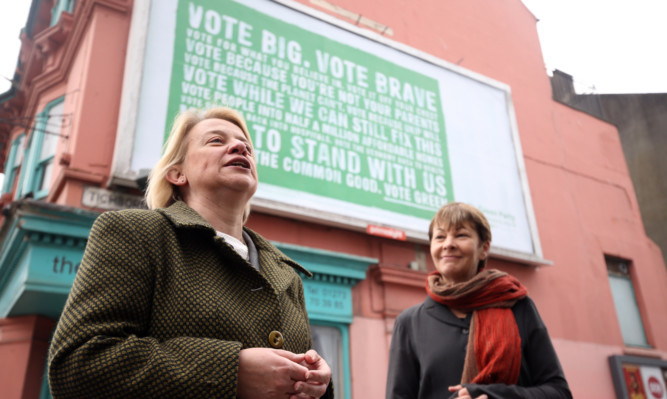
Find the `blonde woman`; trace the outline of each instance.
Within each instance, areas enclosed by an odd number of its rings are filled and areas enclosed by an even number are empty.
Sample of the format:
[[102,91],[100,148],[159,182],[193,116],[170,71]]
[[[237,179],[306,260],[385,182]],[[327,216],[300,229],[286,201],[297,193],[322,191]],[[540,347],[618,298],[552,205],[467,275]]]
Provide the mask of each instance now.
[[187,111],[178,116],[165,146],[164,154],[151,173],[146,194],[147,210],[128,210],[103,213],[93,226],[81,265],[53,339],[49,355],[49,380],[53,397],[175,398],[179,397],[262,398],[306,398],[333,397],[330,387],[331,370],[325,361],[314,351],[299,272],[311,274],[258,234],[244,226],[249,213],[249,202],[257,188],[258,181],[252,143],[244,119],[234,110],[221,107],[200,111]]

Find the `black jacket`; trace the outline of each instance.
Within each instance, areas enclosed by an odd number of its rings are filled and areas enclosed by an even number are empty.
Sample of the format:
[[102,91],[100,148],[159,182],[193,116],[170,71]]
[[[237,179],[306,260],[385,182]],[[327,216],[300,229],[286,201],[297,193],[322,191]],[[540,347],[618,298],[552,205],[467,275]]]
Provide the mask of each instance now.
[[[441,399],[453,396],[447,389],[460,383],[466,351],[471,315],[462,320],[457,317],[445,306],[427,298],[423,303],[407,309],[398,316],[394,328],[391,345],[386,395],[386,399],[420,399],[433,398]],[[561,367],[545,326],[533,302],[529,297],[517,302],[512,309],[520,333],[522,357],[518,385],[492,384],[488,385],[474,384],[465,384],[473,398],[485,393],[491,398],[572,398]]]

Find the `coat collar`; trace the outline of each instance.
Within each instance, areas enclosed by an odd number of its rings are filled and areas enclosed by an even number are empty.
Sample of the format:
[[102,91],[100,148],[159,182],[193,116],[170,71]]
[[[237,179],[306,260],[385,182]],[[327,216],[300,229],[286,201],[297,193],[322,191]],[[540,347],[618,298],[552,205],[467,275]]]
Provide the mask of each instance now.
[[461,319],[454,315],[454,313],[446,306],[435,301],[428,296],[424,302],[424,309],[426,313],[442,322],[459,327],[465,328],[469,327],[472,313],[468,314],[465,319]]
[[211,235],[215,235],[215,230],[212,225],[205,220],[202,216],[184,202],[182,201],[176,201],[168,207],[156,209],[165,216],[178,228],[192,228],[206,230],[211,230]]
[[[215,236],[216,232],[212,225],[205,220],[201,215],[182,201],[176,201],[168,207],[156,209],[173,223],[176,228],[189,229],[195,229],[210,232],[210,236]],[[275,259],[281,263],[287,264],[309,277],[312,277],[312,273],[287,256],[270,242],[257,233],[244,226],[245,232],[250,236],[259,252],[266,251],[272,255]]]

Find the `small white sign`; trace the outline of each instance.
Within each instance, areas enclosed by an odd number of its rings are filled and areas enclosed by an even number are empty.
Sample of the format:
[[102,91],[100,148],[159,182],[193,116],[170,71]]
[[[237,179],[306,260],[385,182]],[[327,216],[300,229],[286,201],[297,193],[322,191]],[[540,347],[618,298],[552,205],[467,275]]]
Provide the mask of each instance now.
[[667,393],[663,377],[660,368],[647,366],[642,366],[640,369],[646,393],[647,399],[667,399]]
[[118,210],[130,208],[144,208],[146,207],[141,196],[134,195],[112,191],[101,188],[89,186],[85,186],[83,191],[82,204],[87,207],[109,210]]

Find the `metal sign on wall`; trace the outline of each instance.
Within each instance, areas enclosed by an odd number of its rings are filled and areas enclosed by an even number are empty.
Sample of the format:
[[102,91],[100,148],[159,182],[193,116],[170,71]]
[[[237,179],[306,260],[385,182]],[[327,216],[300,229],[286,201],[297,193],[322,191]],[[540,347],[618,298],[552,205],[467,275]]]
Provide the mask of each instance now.
[[[129,175],[150,169],[160,156],[161,146],[175,115],[183,109],[225,104],[242,112],[246,119],[255,145],[260,185],[253,204],[265,210],[359,228],[375,225],[397,229],[413,239],[425,239],[429,221],[439,206],[452,201],[467,201],[483,210],[492,224],[495,248],[538,258],[541,254],[521,158],[509,88],[500,84],[294,3],[266,1],[166,0],[135,4],[138,19],[144,6],[146,25],[135,24],[130,38],[146,38],[141,71],[133,71],[141,82],[130,152],[116,158],[116,175]],[[132,89],[125,87],[124,98]]]
[[661,359],[647,358],[636,356],[613,355],[608,358],[617,399],[667,399],[667,362]]

